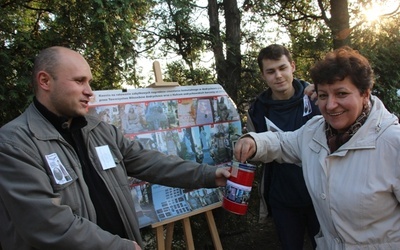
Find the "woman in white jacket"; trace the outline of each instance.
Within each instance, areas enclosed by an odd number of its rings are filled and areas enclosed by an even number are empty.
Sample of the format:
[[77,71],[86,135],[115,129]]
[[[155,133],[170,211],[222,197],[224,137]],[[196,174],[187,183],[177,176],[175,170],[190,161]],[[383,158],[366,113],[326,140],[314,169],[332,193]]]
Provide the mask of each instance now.
[[371,94],[374,76],[368,60],[357,52],[348,47],[344,47],[329,53],[311,69],[311,75],[318,97],[318,105],[322,116],[316,116],[295,132],[276,132],[250,133],[243,136],[236,144],[234,153],[237,160],[243,162],[247,160],[269,162],[274,160],[282,162],[296,163],[302,166],[306,184],[312,199],[321,227],[320,233],[316,236],[317,248],[321,250],[352,249],[400,249],[400,153],[400,129],[398,118],[387,110],[379,99]]

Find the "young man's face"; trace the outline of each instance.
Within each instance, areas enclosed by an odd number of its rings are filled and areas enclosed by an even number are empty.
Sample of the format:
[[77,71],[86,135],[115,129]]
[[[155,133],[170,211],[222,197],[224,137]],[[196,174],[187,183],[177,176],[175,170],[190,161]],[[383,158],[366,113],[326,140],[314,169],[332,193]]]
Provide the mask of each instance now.
[[295,66],[294,62],[289,62],[288,58],[284,54],[280,59],[276,60],[266,59],[262,60],[263,68],[262,74],[262,78],[266,81],[267,84],[271,89],[275,98],[280,99],[287,99],[291,97],[294,93],[293,84],[292,86],[293,77],[293,73],[295,70]]

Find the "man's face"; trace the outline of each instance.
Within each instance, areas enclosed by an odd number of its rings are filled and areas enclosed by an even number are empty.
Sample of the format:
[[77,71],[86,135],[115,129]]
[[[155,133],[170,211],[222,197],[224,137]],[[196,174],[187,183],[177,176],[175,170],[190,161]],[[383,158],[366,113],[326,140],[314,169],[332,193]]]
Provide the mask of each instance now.
[[293,89],[292,80],[293,82],[293,73],[295,70],[295,66],[294,62],[290,63],[287,57],[284,55],[278,60],[265,59],[262,61],[263,65],[262,78],[266,81],[267,85],[272,89],[273,95],[279,99],[288,99],[294,94]]
[[88,111],[89,101],[93,94],[90,84],[92,77],[90,67],[84,58],[79,54],[73,51],[65,50],[60,51],[60,63],[54,75],[55,76],[50,76],[50,86],[48,91],[49,97],[49,101],[46,106],[52,112],[60,116],[64,116],[68,118],[71,118],[85,115]]

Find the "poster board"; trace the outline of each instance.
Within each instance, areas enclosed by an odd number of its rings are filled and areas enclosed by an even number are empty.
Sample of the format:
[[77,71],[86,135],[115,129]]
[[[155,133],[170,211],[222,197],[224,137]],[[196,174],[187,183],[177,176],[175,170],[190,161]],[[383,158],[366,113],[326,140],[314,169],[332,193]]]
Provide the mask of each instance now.
[[[219,166],[230,166],[233,153],[233,143],[241,134],[241,126],[240,117],[234,104],[220,84],[210,84],[208,85],[180,86],[157,88],[145,88],[124,90],[108,90],[94,91],[94,97],[89,109],[89,113],[119,128],[128,139],[140,141],[145,148],[159,151],[169,155],[177,155],[184,159]],[[222,201],[223,193],[223,188],[205,188],[193,190],[174,188],[146,182],[131,177],[129,181],[132,195],[135,201],[135,207],[140,227],[142,227],[188,213],[195,210],[209,206]]]

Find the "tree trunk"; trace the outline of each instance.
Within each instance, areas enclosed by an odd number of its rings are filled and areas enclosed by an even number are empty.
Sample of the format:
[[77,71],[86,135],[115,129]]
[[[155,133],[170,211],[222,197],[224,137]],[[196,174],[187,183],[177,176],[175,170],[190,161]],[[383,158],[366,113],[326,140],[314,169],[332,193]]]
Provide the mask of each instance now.
[[223,3],[225,12],[226,30],[226,34],[227,68],[227,73],[226,71],[227,78],[224,87],[228,94],[235,103],[238,97],[238,88],[240,84],[241,78],[241,51],[240,47],[241,41],[241,34],[240,25],[241,19],[239,10],[237,0],[224,0]]
[[348,0],[330,0],[331,9],[330,14],[331,12],[331,19],[330,26],[332,33],[334,50],[345,45],[351,45],[350,35],[351,31],[349,23]]
[[226,68],[225,59],[223,51],[223,43],[220,34],[220,28],[218,14],[218,7],[217,0],[208,0],[208,11],[210,26],[210,30],[211,42],[213,51],[215,58],[216,69],[217,77],[217,83],[221,84],[226,81]]
[[241,38],[240,33],[240,15],[236,0],[224,0],[223,4],[225,15],[226,31],[226,39],[225,43],[226,47],[226,59],[225,59],[223,47],[223,42],[221,37],[221,33],[218,16],[218,5],[217,0],[208,0],[208,11],[210,27],[211,42],[215,58],[217,77],[217,82],[223,86],[225,90],[234,102],[237,102],[238,91],[241,75],[241,57],[240,42]]

